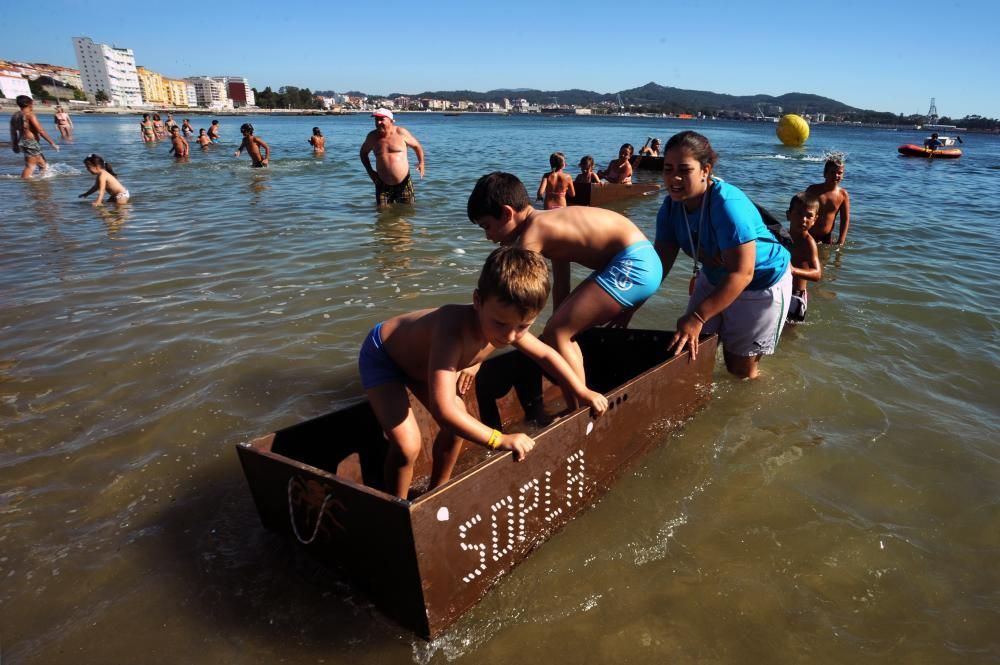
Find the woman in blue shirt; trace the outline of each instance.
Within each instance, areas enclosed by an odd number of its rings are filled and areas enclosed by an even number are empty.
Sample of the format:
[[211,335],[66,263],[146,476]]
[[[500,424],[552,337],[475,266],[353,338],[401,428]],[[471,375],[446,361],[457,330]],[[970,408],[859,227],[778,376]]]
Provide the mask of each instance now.
[[685,131],[673,136],[666,144],[663,175],[667,196],[658,212],[655,246],[662,262],[665,278],[681,250],[695,260],[687,312],[678,319],[671,345],[677,355],[689,346],[693,357],[697,355],[699,335],[719,332],[728,371],[742,378],[757,378],[760,357],[774,352],[785,321],[791,294],[790,254],[768,230],[755,206],[741,190],[711,176],[718,157],[707,138],[693,131]]

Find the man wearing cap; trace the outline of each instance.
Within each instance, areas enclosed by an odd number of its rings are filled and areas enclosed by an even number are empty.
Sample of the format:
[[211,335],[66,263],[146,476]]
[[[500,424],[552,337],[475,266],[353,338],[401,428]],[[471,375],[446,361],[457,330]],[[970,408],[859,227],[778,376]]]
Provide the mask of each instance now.
[[[407,129],[395,125],[392,111],[384,108],[380,108],[372,113],[376,128],[368,134],[360,150],[360,158],[369,176],[376,186],[377,206],[381,208],[395,202],[412,203],[414,199],[414,191],[410,176],[407,147],[413,148],[417,158],[417,168],[422,178],[425,170],[423,147]],[[368,154],[374,150],[376,167],[372,168]]]

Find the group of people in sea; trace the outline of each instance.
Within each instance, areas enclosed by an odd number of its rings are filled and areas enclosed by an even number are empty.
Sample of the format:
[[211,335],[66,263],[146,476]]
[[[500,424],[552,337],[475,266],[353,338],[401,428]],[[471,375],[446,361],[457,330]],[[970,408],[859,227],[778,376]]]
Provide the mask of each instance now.
[[[365,338],[358,357],[362,383],[375,414],[390,443],[385,464],[384,489],[402,498],[407,497],[422,438],[406,392],[408,387],[437,420],[441,430],[434,444],[430,489],[449,480],[464,439],[493,449],[511,450],[520,461],[535,442],[524,433],[503,433],[484,424],[466,412],[461,398],[472,385],[481,362],[496,349],[512,345],[538,364],[562,388],[567,407],[587,406],[598,417],[609,407],[606,397],[588,388],[578,335],[595,326],[627,327],[634,314],[656,291],[682,252],[693,261],[688,303],[668,344],[675,356],[686,350],[696,359],[701,337],[718,333],[727,370],[739,378],[756,379],[761,358],[774,353],[785,324],[804,321],[808,305],[807,284],[823,278],[817,243],[833,244],[836,218],[841,218],[836,245],[845,243],[850,222],[849,194],[840,185],[845,170],[842,155],[830,154],[824,166],[824,181],[793,195],[787,210],[790,240],[767,227],[758,207],[741,189],[713,175],[719,157],[706,137],[691,130],[673,135],[664,146],[662,179],[667,194],[658,212],[653,242],[626,216],[604,208],[565,205],[575,181],[565,172],[566,156],[554,152],[536,195],[545,201],[544,211],[534,208],[522,180],[501,170],[479,178],[467,202],[467,217],[482,229],[487,239],[502,246],[487,257],[470,303],[404,313],[375,325]],[[424,151],[418,140],[396,122],[390,109],[377,109],[372,115],[376,125],[362,143],[359,157],[374,185],[378,207],[414,201],[407,150],[414,150],[420,175],[425,173]],[[28,103],[11,122],[15,152],[25,151],[26,169],[37,162],[38,136],[58,148],[40,126]],[[578,183],[620,182],[624,174],[631,176],[632,145],[625,144],[607,169],[594,174],[592,157],[581,158]],[[97,179],[89,192],[121,204],[130,196],[107,162],[93,153],[84,162]],[[246,122],[237,155],[247,149],[254,166],[266,167],[271,150]],[[173,137],[175,155],[186,155],[185,129],[168,118],[163,128]],[[537,338],[528,331],[552,295],[553,313]],[[571,289],[570,264],[579,263],[594,272]],[[309,141],[315,150],[323,151],[325,142],[317,127]],[[659,157],[659,142],[647,140],[641,153]],[[143,119],[142,137],[157,136],[157,126]]]
[[[831,244],[837,216],[841,219],[837,245],[845,243],[849,222],[849,195],[840,185],[844,172],[843,155],[830,155],[824,166],[824,181],[793,195],[786,212],[791,228],[787,245],[765,223],[759,209],[742,190],[712,175],[719,158],[706,136],[685,130],[666,141],[662,180],[668,194],[658,212],[653,242],[627,217],[603,208],[564,205],[574,182],[565,172],[566,156],[554,152],[536,195],[545,201],[545,210],[534,208],[523,183],[513,174],[497,171],[479,178],[467,202],[467,215],[499,248],[488,255],[469,305],[449,305],[402,314],[378,323],[366,336],[359,355],[359,370],[369,401],[389,442],[383,482],[387,491],[406,499],[422,439],[407,393],[407,387],[427,407],[441,428],[433,446],[430,490],[449,480],[465,439],[492,449],[511,450],[519,461],[533,449],[534,441],[524,433],[502,433],[468,414],[460,398],[472,386],[481,362],[496,349],[512,345],[534,361],[562,388],[568,408],[588,407],[596,418],[608,408],[606,397],[589,389],[577,336],[596,326],[627,327],[635,312],[654,294],[682,251],[693,261],[688,304],[668,345],[675,356],[686,350],[696,359],[701,336],[718,333],[728,371],[739,378],[756,379],[761,358],[774,353],[785,323],[805,320],[808,282],[822,279],[818,242]],[[553,312],[537,339],[529,330],[552,294]],[[594,272],[571,290],[570,265],[577,262]],[[580,179],[593,183],[593,159],[583,158]],[[633,148],[626,143],[618,157],[628,163]]]

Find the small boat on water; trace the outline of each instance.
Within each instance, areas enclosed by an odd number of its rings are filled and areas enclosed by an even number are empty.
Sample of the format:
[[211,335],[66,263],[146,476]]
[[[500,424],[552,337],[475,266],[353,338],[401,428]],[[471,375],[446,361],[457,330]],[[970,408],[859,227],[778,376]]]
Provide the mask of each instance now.
[[599,184],[583,183],[575,183],[574,187],[576,195],[572,197],[567,196],[567,205],[579,205],[599,207],[603,207],[610,203],[626,199],[654,194],[660,190],[661,186],[656,183],[638,183],[628,184],[606,183]]
[[635,155],[630,159],[633,169],[651,170],[662,171],[664,158],[661,156],[641,155],[643,156]]
[[[953,159],[961,157],[962,153],[961,149],[954,147],[958,143],[962,143],[961,137],[936,136],[925,138],[924,145],[910,144],[905,144],[898,147],[898,152],[903,155],[907,156],[942,159]],[[933,149],[926,147],[927,143],[932,140],[936,140],[940,147]]]
[[[236,449],[263,525],[298,541],[303,547],[326,562],[339,565],[383,612],[424,637],[433,638],[477,603],[503,576],[564,525],[603,495],[628,464],[689,419],[710,398],[717,337],[703,337],[696,361],[687,352],[672,359],[666,350],[672,332],[597,328],[579,336],[589,386],[607,395],[610,409],[595,421],[585,408],[556,417],[561,391],[542,377],[539,367],[518,352],[508,352],[485,361],[465,399],[468,410],[486,424],[504,431],[524,431],[534,438],[536,446],[522,463],[514,464],[512,454],[465,443],[451,481],[406,502],[381,490],[386,442],[367,400],[238,445]],[[426,486],[431,467],[431,445],[438,430],[431,415],[411,396],[424,445],[414,473],[414,487]]]

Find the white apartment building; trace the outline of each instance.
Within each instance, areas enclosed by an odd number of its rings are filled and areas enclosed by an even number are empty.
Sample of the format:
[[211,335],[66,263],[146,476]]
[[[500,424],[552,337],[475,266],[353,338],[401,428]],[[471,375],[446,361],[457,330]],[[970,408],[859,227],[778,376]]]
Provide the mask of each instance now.
[[8,99],[14,99],[18,96],[23,95],[32,97],[28,80],[17,71],[6,69],[0,69],[0,95]]
[[143,102],[133,53],[132,49],[120,48],[96,43],[87,37],[74,37],[73,42],[84,90],[92,100],[97,92],[103,90],[113,106],[141,106]]
[[194,85],[196,93],[197,105],[203,107],[214,109],[233,108],[233,102],[228,96],[225,84],[210,77],[201,76],[199,77],[189,77],[185,80]]
[[225,87],[227,95],[232,102],[233,106],[237,108],[244,107],[256,107],[256,102],[254,92],[246,78],[238,76],[217,76],[210,78],[222,83]]

